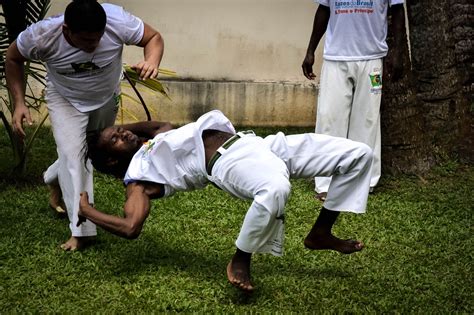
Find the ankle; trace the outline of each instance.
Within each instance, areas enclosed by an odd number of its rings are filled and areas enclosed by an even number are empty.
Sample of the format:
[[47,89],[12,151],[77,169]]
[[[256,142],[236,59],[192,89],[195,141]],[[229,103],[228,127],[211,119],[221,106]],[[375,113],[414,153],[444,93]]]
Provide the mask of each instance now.
[[313,227],[313,228],[308,235],[308,237],[315,238],[324,238],[332,236],[332,231],[330,228],[322,227]]
[[237,248],[232,260],[233,263],[243,263],[250,264],[252,253],[245,252]]

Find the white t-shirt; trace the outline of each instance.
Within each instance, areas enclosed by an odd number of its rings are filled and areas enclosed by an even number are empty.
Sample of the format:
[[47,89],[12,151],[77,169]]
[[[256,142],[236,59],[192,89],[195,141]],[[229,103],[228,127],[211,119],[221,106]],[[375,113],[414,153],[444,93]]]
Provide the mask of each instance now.
[[202,138],[202,132],[207,129],[212,129],[234,134],[235,130],[233,126],[226,116],[221,112],[217,110],[213,110],[201,116],[196,122],[188,124],[180,128],[156,135],[153,139],[144,144],[132,159],[124,179],[125,184],[136,181],[147,181],[157,183],[164,184],[165,188],[165,196],[170,196],[176,191],[182,191],[199,189],[205,187],[209,182],[205,162],[205,155],[204,146]]
[[405,0],[315,0],[315,2],[330,8],[330,17],[326,33],[325,43],[323,57],[328,60],[352,61],[377,59],[386,56],[388,49],[386,42],[387,30],[387,12],[389,5],[402,4]]
[[124,44],[130,45],[139,43],[143,37],[144,27],[143,21],[125,11],[121,7],[110,4],[102,4],[106,14],[107,18],[105,31],[96,50],[90,54],[70,45],[62,34],[62,27],[64,20],[64,16],[60,15],[48,18],[30,26],[24,31],[20,33],[17,39],[17,44],[19,51],[25,58],[43,61],[46,65],[48,83],[52,83],[58,92],[65,98],[77,109],[82,112],[92,111],[104,105],[118,91],[122,70],[122,52]]

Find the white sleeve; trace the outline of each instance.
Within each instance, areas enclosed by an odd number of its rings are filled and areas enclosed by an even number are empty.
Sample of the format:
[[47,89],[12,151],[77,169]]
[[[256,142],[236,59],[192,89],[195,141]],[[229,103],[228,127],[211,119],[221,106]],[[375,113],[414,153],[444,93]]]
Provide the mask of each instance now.
[[110,4],[103,4],[104,9],[107,15],[107,23],[122,40],[126,45],[136,45],[142,40],[144,32],[144,25],[143,21],[139,18],[124,10],[122,7]]
[[16,40],[17,47],[20,53],[24,58],[28,59],[39,60],[38,56],[37,49],[35,45],[36,41],[32,40],[33,37],[30,31],[30,27],[25,30],[19,34]]
[[404,2],[404,0],[390,0],[390,6],[396,5],[399,4],[403,4]]
[[20,53],[24,58],[32,60],[41,60],[41,49],[40,45],[44,40],[44,30],[46,26],[46,21],[40,21],[40,22],[33,24],[29,26],[17,36],[16,42],[18,49]]
[[329,1],[330,0],[314,0],[315,2],[328,7],[330,6]]

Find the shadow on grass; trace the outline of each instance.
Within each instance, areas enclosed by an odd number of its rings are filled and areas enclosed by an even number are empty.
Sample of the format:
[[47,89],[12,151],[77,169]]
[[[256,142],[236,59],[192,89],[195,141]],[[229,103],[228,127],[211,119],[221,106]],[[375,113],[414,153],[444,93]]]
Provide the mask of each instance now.
[[[233,249],[217,252],[211,249],[198,250],[193,248],[193,244],[182,244],[178,246],[173,246],[159,239],[161,235],[152,235],[145,233],[138,239],[131,241],[124,240],[108,235],[104,238],[99,237],[99,241],[92,250],[97,263],[107,268],[109,273],[113,273],[114,277],[132,279],[148,272],[153,273],[158,277],[157,282],[166,275],[187,278],[191,278],[199,283],[212,283],[211,285],[223,289],[227,296],[234,303],[238,305],[247,305],[255,303],[261,295],[267,295],[269,288],[275,287],[273,283],[266,285],[265,279],[278,278],[292,279],[292,284],[312,280],[318,282],[330,279],[332,282],[353,277],[353,271],[343,269],[322,263],[311,265],[306,262],[293,261],[291,256],[275,257],[264,254],[255,254],[252,272],[257,291],[250,295],[243,293],[229,284],[226,277],[225,268],[233,253]],[[311,251],[301,248],[301,251],[306,251],[305,255],[315,260],[321,251]],[[103,257],[101,253],[115,253],[114,259]]]

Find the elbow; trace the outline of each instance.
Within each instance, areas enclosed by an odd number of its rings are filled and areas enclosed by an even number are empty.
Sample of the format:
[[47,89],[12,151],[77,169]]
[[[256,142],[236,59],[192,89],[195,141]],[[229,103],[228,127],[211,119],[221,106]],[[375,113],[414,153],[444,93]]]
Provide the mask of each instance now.
[[173,125],[171,123],[167,122],[158,122],[155,128],[154,128],[152,136],[154,137],[155,136],[160,133],[163,133],[173,129]]
[[173,129],[174,128],[172,124],[168,122],[166,122],[163,127],[162,126],[163,131],[168,131]]
[[159,31],[155,30],[153,31],[155,31],[152,37],[159,45],[164,46],[164,40],[162,35]]
[[128,226],[124,232],[124,236],[126,239],[133,240],[138,238],[141,233],[142,227],[143,226],[139,225],[132,224]]
[[164,39],[162,35],[160,34],[162,33],[157,32],[158,41],[162,47],[163,45],[164,47]]
[[156,49],[156,47],[160,49],[162,52],[164,49],[164,40],[160,32],[156,31],[151,35],[151,36],[148,41],[146,45],[145,43],[145,48],[148,44],[153,45]]

